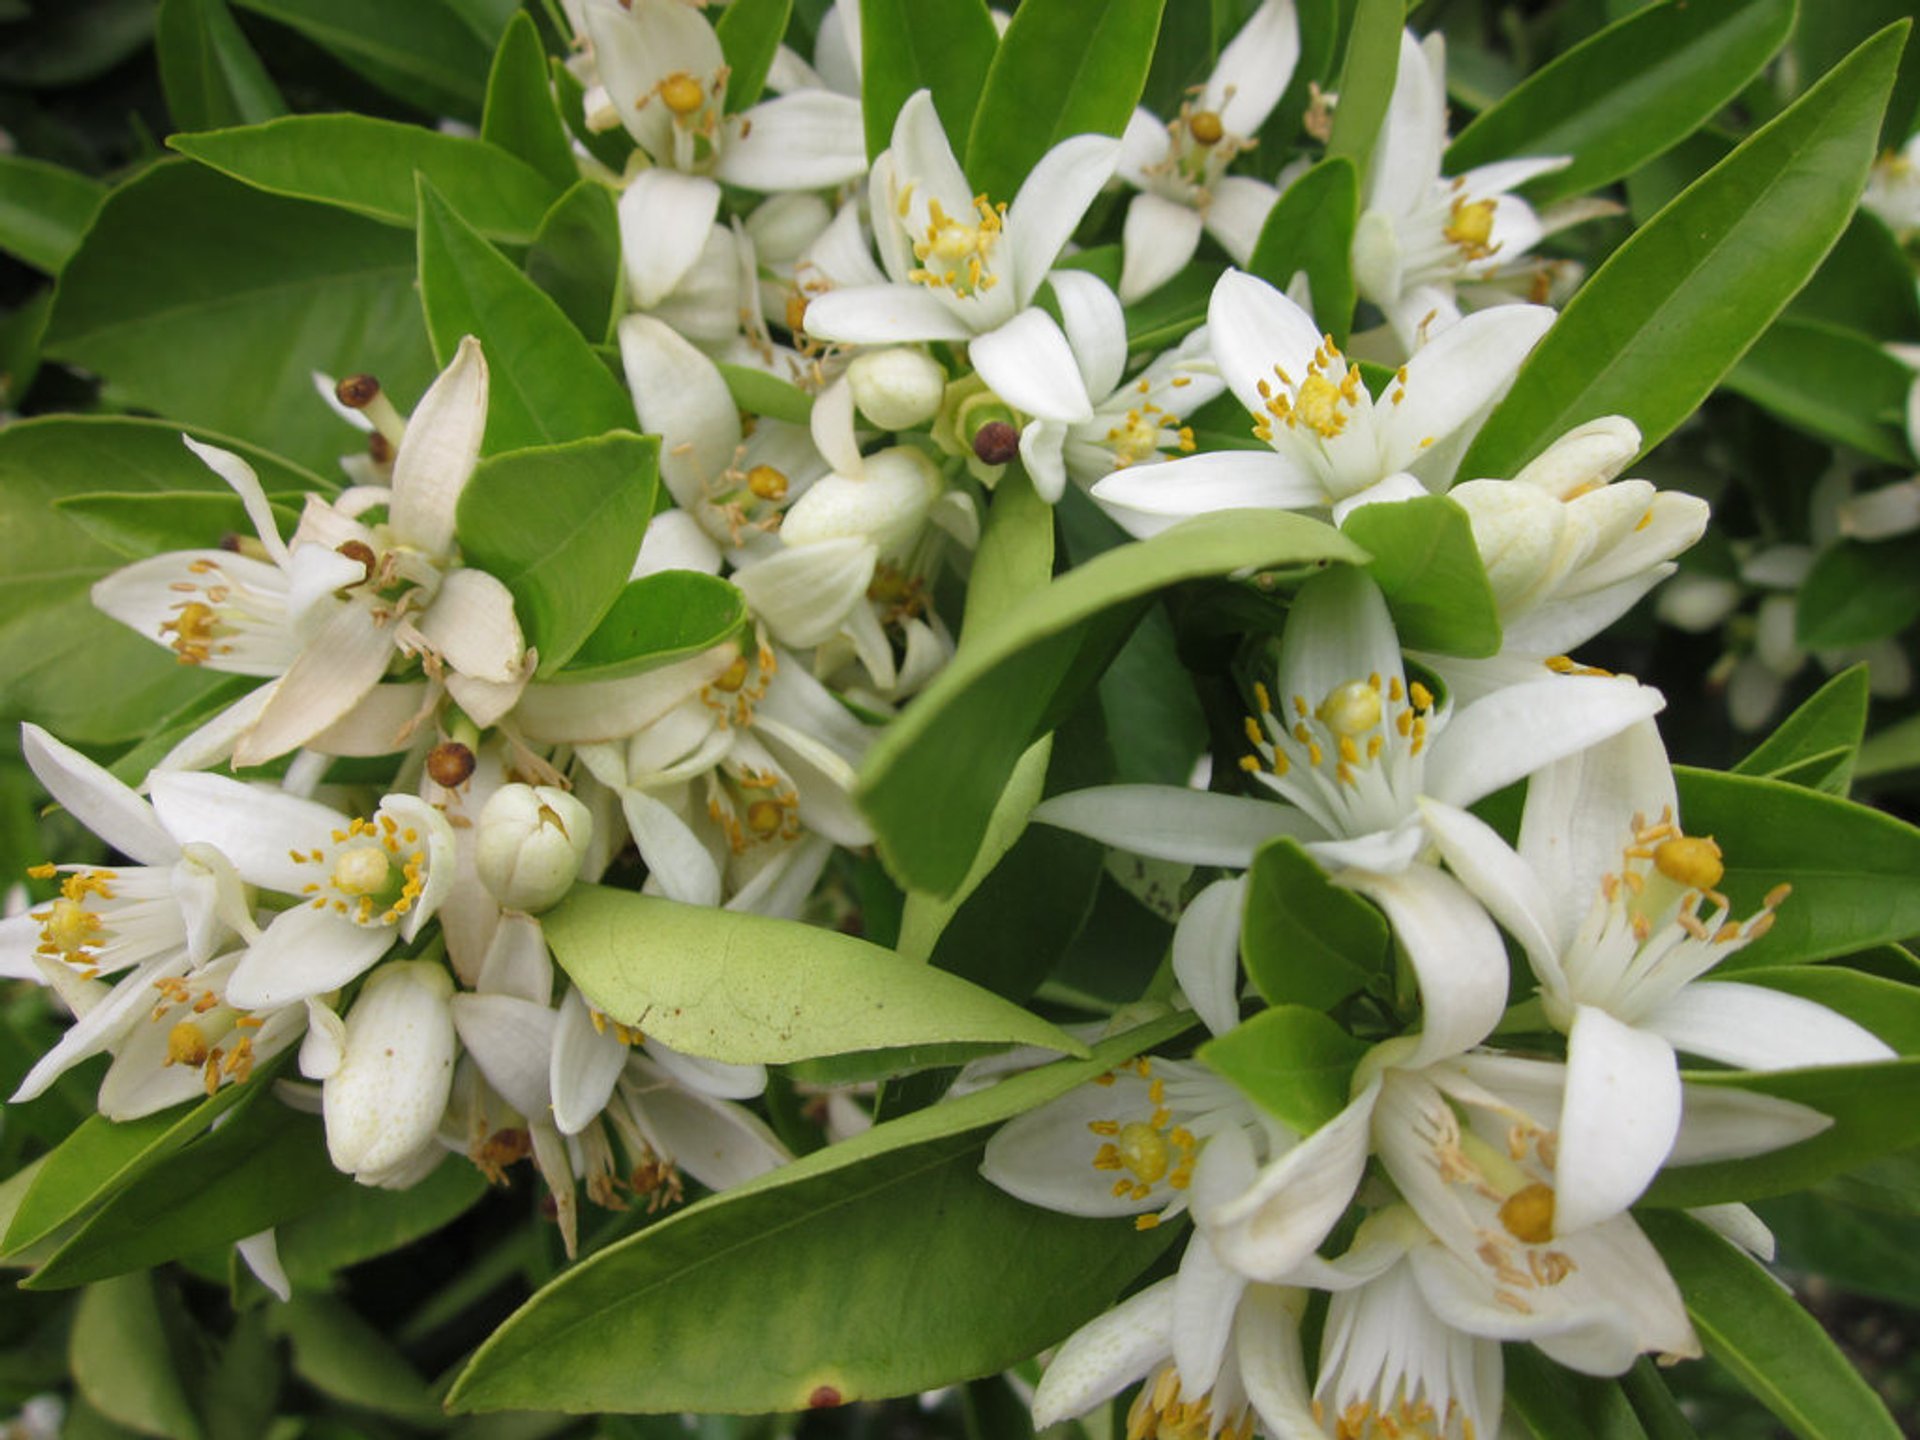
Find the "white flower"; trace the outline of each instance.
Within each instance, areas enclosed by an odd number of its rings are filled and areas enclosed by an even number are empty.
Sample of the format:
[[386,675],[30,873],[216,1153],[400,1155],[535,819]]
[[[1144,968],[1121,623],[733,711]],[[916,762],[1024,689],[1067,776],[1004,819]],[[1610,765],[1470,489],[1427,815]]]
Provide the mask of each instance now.
[[549,908],[565,896],[578,875],[592,838],[592,815],[580,801],[562,788],[514,783],[502,786],[487,800],[480,814],[474,862],[481,880],[495,900],[504,907],[530,912]]
[[1135,535],[1149,535],[1186,516],[1231,508],[1332,509],[1337,521],[1358,504],[1446,489],[1459,457],[1485,414],[1509,386],[1522,361],[1553,321],[1553,312],[1538,306],[1500,306],[1470,317],[1435,340],[1399,370],[1378,402],[1371,397],[1358,371],[1298,305],[1264,282],[1239,271],[1227,271],[1212,291],[1207,326],[1219,375],[1254,418],[1254,433],[1270,450],[1224,450],[1122,472],[1096,484],[1094,495]]
[[335,1167],[364,1183],[375,1186],[412,1183],[422,1152],[437,1153],[436,1133],[449,1096],[455,1053],[455,1031],[448,1003],[454,984],[442,965],[418,961],[395,961],[376,969],[361,988],[346,1019],[339,1052],[321,1074],[328,1149]]
[[1123,136],[1118,174],[1141,193],[1131,200],[1123,227],[1124,258],[1119,297],[1130,304],[1165,282],[1192,260],[1203,228],[1214,236],[1238,264],[1246,265],[1278,191],[1253,177],[1225,175],[1235,157],[1256,145],[1255,135],[1289,84],[1301,48],[1293,0],[1265,0],[1222,52],[1214,72],[1172,120],[1164,123],[1144,109],[1136,109]]
[[923,349],[902,346],[864,352],[854,357],[846,372],[855,403],[862,415],[882,429],[905,430],[925,423],[938,412],[945,393],[947,374]]
[[1909,139],[1899,151],[1890,151],[1878,157],[1872,167],[1860,202],[1861,206],[1879,218],[1903,241],[1920,229],[1920,136]]

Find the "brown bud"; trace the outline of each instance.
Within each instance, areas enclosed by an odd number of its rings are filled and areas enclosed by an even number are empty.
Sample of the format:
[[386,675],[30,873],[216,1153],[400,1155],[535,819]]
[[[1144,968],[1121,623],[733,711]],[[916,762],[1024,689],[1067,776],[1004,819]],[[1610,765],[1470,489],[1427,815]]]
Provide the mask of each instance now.
[[343,379],[336,385],[335,394],[340,403],[349,408],[359,410],[370,404],[380,393],[380,385],[376,378],[367,374],[357,374]]
[[447,741],[435,746],[427,757],[426,768],[431,780],[444,788],[453,789],[466,782],[476,769],[476,759],[472,750],[466,745],[457,741]]
[[983,462],[992,465],[1005,465],[1019,454],[1019,431],[1010,423],[1003,421],[992,421],[980,427],[973,437],[974,454]]

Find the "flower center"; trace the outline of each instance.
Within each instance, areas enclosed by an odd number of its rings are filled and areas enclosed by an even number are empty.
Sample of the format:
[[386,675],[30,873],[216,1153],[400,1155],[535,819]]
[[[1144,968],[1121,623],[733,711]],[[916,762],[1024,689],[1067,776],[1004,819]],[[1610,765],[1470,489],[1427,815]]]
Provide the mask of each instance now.
[[1184,1400],[1180,1378],[1175,1367],[1167,1363],[1142,1387],[1129,1412],[1126,1434],[1129,1440],[1210,1440],[1217,1435],[1222,1440],[1251,1440],[1256,1418],[1249,1407],[1243,1405],[1237,1415],[1216,1417],[1211,1393]]
[[[978,224],[969,224],[946,213],[937,199],[928,199],[928,224],[924,236],[913,243],[913,251],[922,266],[909,272],[909,280],[936,289],[946,289],[963,298],[990,290],[999,280],[990,270],[991,255],[1004,227],[1005,206],[991,204],[983,193],[972,200]],[[911,192],[903,190],[901,200],[903,214]]]
[[721,828],[733,854],[740,855],[761,842],[797,839],[802,832],[797,791],[784,775],[748,765],[724,762],[709,774],[708,817]]
[[1216,111],[1202,110],[1191,113],[1186,119],[1187,131],[1195,143],[1204,147],[1210,147],[1216,144],[1224,137],[1225,131],[1221,116]]
[[702,688],[700,695],[703,704],[717,712],[721,727],[746,728],[751,725],[755,706],[763,699],[778,667],[777,657],[762,637],[753,654],[741,654],[714,680]]
[[[105,902],[115,898],[112,871],[96,870],[71,873],[62,880],[61,893],[47,909],[35,913],[41,924],[37,953],[83,968],[89,978],[109,933],[99,912],[86,906],[89,895]],[[57,873],[52,866],[31,868],[29,875],[44,879]]]
[[197,1068],[205,1062],[209,1053],[209,1043],[205,1034],[197,1023],[191,1020],[181,1020],[168,1031],[166,1065],[180,1064]]
[[760,499],[772,502],[784,499],[789,491],[789,480],[785,474],[771,465],[760,464],[753,467],[747,474],[747,485],[752,494]]
[[1239,761],[1246,773],[1287,777],[1301,761],[1311,773],[1329,776],[1336,785],[1357,789],[1361,776],[1391,751],[1413,757],[1423,752],[1435,697],[1419,680],[1406,685],[1396,676],[1384,686],[1378,673],[1333,687],[1315,706],[1302,694],[1290,698],[1295,723],[1286,727],[1263,683],[1254,686],[1258,714],[1245,717],[1244,731],[1255,752]]
[[[1621,870],[1602,877],[1602,896],[1609,906],[1620,906],[1635,940],[1644,946],[1663,928],[1676,924],[1692,941],[1720,946],[1744,944],[1765,934],[1772,926],[1774,913],[1790,892],[1790,885],[1777,886],[1764,897],[1761,911],[1743,923],[1730,920],[1731,902],[1718,888],[1725,871],[1721,849],[1712,837],[1686,836],[1668,810],[1652,825],[1636,814],[1630,843],[1623,848]],[[1700,914],[1703,902],[1714,908],[1704,919]],[[1663,955],[1673,947],[1657,946]]]
[[1456,246],[1469,261],[1489,258],[1500,246],[1489,244],[1494,222],[1495,200],[1466,201],[1456,198],[1451,206],[1449,223],[1443,227],[1443,236]]
[[292,854],[297,863],[325,866],[325,879],[307,883],[302,890],[316,909],[330,909],[362,926],[394,925],[413,908],[424,886],[428,855],[421,834],[411,826],[403,826],[389,815],[377,814],[371,818],[354,818],[346,830],[333,830],[328,847]]
[[1692,837],[1680,835],[1660,842],[1654,849],[1653,862],[1659,872],[1677,883],[1705,892],[1716,888],[1725,874],[1721,850],[1711,837]]
[[1545,1183],[1533,1183],[1523,1187],[1503,1201],[1498,1211],[1500,1222],[1509,1234],[1527,1244],[1543,1244],[1552,1238],[1555,1212],[1555,1190]]
[[660,82],[658,92],[662,101],[675,116],[684,118],[697,112],[706,101],[705,88],[688,72],[674,72]]
[[[1175,1192],[1189,1187],[1199,1142],[1187,1128],[1174,1124],[1172,1114],[1166,1103],[1165,1082],[1152,1074],[1151,1060],[1137,1059],[1127,1067],[1148,1083],[1147,1099],[1151,1109],[1146,1120],[1110,1118],[1087,1122],[1089,1130],[1102,1139],[1090,1164],[1097,1170],[1120,1172],[1110,1188],[1115,1199],[1145,1201],[1162,1181]],[[1161,1218],[1156,1215],[1140,1215],[1135,1222],[1138,1229],[1152,1228]]]
[[1256,384],[1264,403],[1264,413],[1255,417],[1254,435],[1270,444],[1274,437],[1273,422],[1277,419],[1291,430],[1303,426],[1325,441],[1342,435],[1364,394],[1359,367],[1349,364],[1329,336],[1325,336],[1310,361],[1309,371],[1297,384],[1280,365],[1273,366],[1274,378],[1280,382],[1280,389],[1263,377]]
[[1176,448],[1183,453],[1193,452],[1195,444],[1191,428],[1177,424],[1177,417],[1153,402],[1144,401],[1137,407],[1128,410],[1121,422],[1108,429],[1105,439],[1113,451],[1115,468],[1124,468],[1132,464],[1157,458],[1163,446]]

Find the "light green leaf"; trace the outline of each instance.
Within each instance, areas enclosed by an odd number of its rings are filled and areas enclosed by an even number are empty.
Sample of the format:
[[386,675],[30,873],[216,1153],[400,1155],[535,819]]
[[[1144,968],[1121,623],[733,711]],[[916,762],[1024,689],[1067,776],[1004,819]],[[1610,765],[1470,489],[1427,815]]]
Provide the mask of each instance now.
[[1314,1132],[1347,1106],[1354,1070],[1369,1046],[1355,1039],[1319,1009],[1283,1004],[1264,1009],[1235,1028],[1201,1045],[1197,1056],[1301,1136]]
[[1897,1440],[1901,1432],[1877,1395],[1814,1318],[1758,1264],[1699,1221],[1681,1215],[1647,1215],[1642,1222],[1683,1293],[1691,1319],[1707,1353],[1725,1367],[1786,1426],[1804,1440]]
[[155,23],[155,39],[161,83],[176,130],[207,130],[266,121],[286,113],[286,104],[223,0],[161,0]]
[[1796,598],[1796,641],[1810,648],[1830,648],[1867,643],[1897,634],[1920,615],[1920,536],[1903,536],[1880,542],[1840,540],[1819,553]]
[[1696,130],[1738,95],[1782,45],[1794,26],[1796,0],[1682,0],[1648,7],[1604,29],[1541,67],[1457,136],[1445,155],[1444,172],[1452,176],[1488,162],[1523,156],[1572,156],[1572,165],[1531,182],[1528,193],[1540,203],[1583,194],[1626,175]]
[[1396,81],[1405,9],[1403,0],[1356,0],[1347,33],[1345,58],[1337,91],[1339,97],[1325,154],[1346,159],[1363,175],[1388,110]]
[[1868,738],[1862,745],[1854,777],[1863,780],[1920,768],[1920,716],[1914,716],[1888,726]]
[[396,5],[387,0],[237,0],[245,8],[289,26],[383,90],[426,115],[446,114],[472,123],[480,118],[493,39],[483,38],[442,0],[420,0]]
[[[548,59],[531,15],[518,10],[502,33],[489,76],[479,139],[523,161],[547,182],[548,195],[565,191],[580,179],[580,170],[548,79]],[[411,223],[412,196],[409,190],[407,222]],[[468,218],[478,224],[478,217],[468,212]]]
[[1734,767],[1732,772],[1784,780],[1842,796],[1846,795],[1864,732],[1870,697],[1866,667],[1858,664],[1832,678],[1776,728],[1771,735]]
[[79,1392],[106,1417],[145,1435],[177,1440],[202,1440],[206,1432],[188,1396],[168,1333],[168,1312],[178,1315],[178,1300],[163,1310],[154,1275],[132,1274],[89,1287],[79,1299],[69,1346],[70,1363]]
[[108,377],[107,403],[166,415],[180,427],[202,427],[260,445],[295,462],[332,473],[339,457],[364,443],[314,394],[312,373],[373,373],[403,411],[424,389],[434,369],[424,330],[414,317],[414,245],[405,233],[344,211],[257,192],[200,165],[182,160],[154,165],[113,191],[64,273],[44,345],[48,354]]
[[1332,155],[1295,180],[1269,212],[1248,263],[1248,271],[1284,292],[1297,272],[1307,273],[1316,321],[1340,345],[1346,344],[1356,303],[1350,253],[1358,211],[1358,176],[1351,160]]
[[967,135],[1000,38],[984,0],[955,0],[932,6],[912,0],[860,0],[862,107],[869,160],[888,147],[897,111],[917,89],[928,88],[946,134],[956,142]]
[[658,438],[617,431],[599,437],[495,455],[478,464],[458,503],[458,537],[466,559],[499,579],[511,592],[528,644],[537,648],[542,679],[567,664],[605,618],[623,592],[653,506],[658,479]]
[[1074,135],[1089,133],[1121,136],[1144,86],[1165,0],[1112,0],[1091,8],[1080,0],[1027,0],[1017,10],[989,66],[966,141],[964,168],[971,182],[994,201],[1010,201],[1031,168],[1049,148]]
[[714,27],[730,72],[725,107],[730,114],[750,107],[760,98],[769,68],[787,27],[793,0],[733,0],[722,12]]
[[388,1337],[360,1317],[345,1301],[330,1295],[302,1294],[268,1311],[268,1320],[274,1330],[291,1342],[293,1372],[314,1388],[346,1404],[438,1429],[446,1420],[425,1380],[409,1365]]
[[[455,1411],[564,1406],[602,1410],[780,1411],[824,1402],[823,1385],[840,1401],[906,1393],[1005,1368],[1058,1339],[1100,1310],[1165,1245],[1171,1230],[1136,1232],[1128,1223],[1078,1220],[1013,1201],[974,1176],[984,1129],[1057,1096],[1188,1027],[1185,1014],[1152,1021],[1100,1044],[1089,1061],[1057,1063],[891,1121],[698,1204],[583,1261],[534,1297],[485,1343],[455,1384],[448,1403]],[[939,1302],[901,1306],[900,1277]],[[689,1307],[698,1308],[703,1324],[683,1323]],[[838,1299],[822,1308],[823,1286]]]
[[486,141],[360,115],[291,115],[259,125],[169,137],[169,145],[186,156],[270,193],[337,206],[389,225],[412,227],[416,218],[416,175],[424,177],[471,226],[491,238],[517,244],[530,243],[559,188],[522,159]]
[[475,1167],[451,1156],[421,1182],[401,1192],[355,1185],[333,1195],[325,1206],[314,1208],[277,1227],[277,1250],[283,1268],[296,1289],[329,1289],[338,1270],[390,1253],[439,1229],[470,1209],[488,1191],[486,1181]]
[[593,344],[611,341],[625,305],[617,203],[611,189],[596,180],[580,180],[549,208],[524,264],[529,277],[553,299],[577,330]]
[[1361,988],[1391,963],[1391,940],[1388,925],[1379,911],[1352,891],[1336,887],[1297,841],[1283,837],[1262,846],[1249,869],[1239,951],[1250,980],[1270,1005],[1303,1005],[1325,1010]]
[[1580,290],[1525,365],[1461,463],[1460,473],[1508,476],[1566,430],[1599,416],[1624,413],[1639,426],[1645,447],[1651,448],[1693,411],[1812,273],[1849,222],[1874,153],[1877,130],[1905,33],[1904,24],[1879,33],[1781,115],[1753,135],[1622,245]]
[[814,397],[792,384],[757,368],[719,361],[717,366],[736,405],[751,414],[768,417],[799,425],[809,424]]
[[777,1062],[868,1049],[953,1041],[1007,1041],[1080,1054],[1085,1048],[1050,1024],[963,980],[836,931],[749,914],[686,905],[597,886],[579,885],[542,923],[554,956],[599,1010],[686,1053],[737,1062]]
[[574,653],[568,666],[551,677],[558,682],[615,679],[706,651],[740,630],[748,618],[743,595],[729,582],[693,571],[668,570],[627,583],[604,618]]
[[1019,757],[1038,735],[1048,732],[1095,680],[1154,592],[1181,581],[1254,569],[1329,561],[1361,562],[1365,553],[1330,527],[1294,514],[1267,511],[1235,511],[1195,517],[1148,541],[1117,547],[1057,578],[961,652],[869,751],[859,794],[893,872],[914,886],[941,894],[952,889],[966,874],[995,804]]
[[421,302],[436,355],[446,365],[465,334],[479,337],[490,368],[489,409],[483,450],[485,454],[587,438],[636,425],[631,398],[556,304],[474,230],[422,176],[420,183],[419,263]]
[[1496,604],[1467,515],[1456,502],[1440,495],[1361,507],[1348,516],[1342,533],[1371,553],[1367,569],[1387,599],[1401,644],[1407,648],[1479,658],[1500,653],[1501,629]]
[[1914,373],[1864,334],[1789,315],[1782,316],[1753,345],[1723,381],[1725,388],[1744,396],[1809,435],[1854,448],[1890,464],[1910,468],[1913,463],[1901,421]]

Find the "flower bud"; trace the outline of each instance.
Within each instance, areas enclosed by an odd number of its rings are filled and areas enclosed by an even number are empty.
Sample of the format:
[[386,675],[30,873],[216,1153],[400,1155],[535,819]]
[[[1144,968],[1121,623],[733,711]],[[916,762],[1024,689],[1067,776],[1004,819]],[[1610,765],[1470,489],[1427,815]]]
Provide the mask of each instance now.
[[431,1142],[447,1103],[453,1073],[455,1034],[448,1003],[454,986],[442,966],[421,961],[395,961],[377,968],[364,983],[344,1024],[344,1045],[337,1064],[323,1082],[323,1106],[329,1154],[338,1169],[372,1185]]
[[852,360],[847,373],[857,407],[874,424],[890,431],[910,428],[931,419],[940,410],[947,378],[939,364],[921,350],[910,347],[895,347],[862,353]]
[[1579,426],[1562,435],[1514,477],[1515,482],[1533,486],[1565,501],[1614,480],[1639,451],[1641,435],[1634,422],[1622,416],[1606,416]]
[[488,799],[480,815],[476,851],[476,868],[486,889],[501,906],[530,913],[549,908],[564,897],[574,882],[592,838],[591,814],[585,805],[563,789],[516,784],[503,786]]
[[870,540],[885,558],[897,558],[918,536],[942,485],[938,471],[918,449],[896,446],[867,457],[861,477],[830,475],[816,482],[786,511],[780,534],[788,546],[799,547],[834,539],[856,538]]

